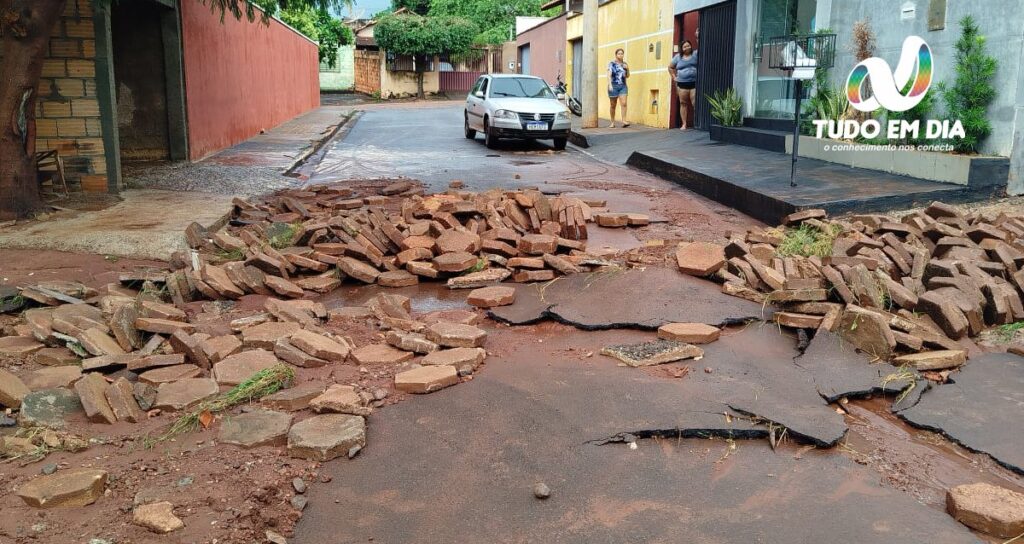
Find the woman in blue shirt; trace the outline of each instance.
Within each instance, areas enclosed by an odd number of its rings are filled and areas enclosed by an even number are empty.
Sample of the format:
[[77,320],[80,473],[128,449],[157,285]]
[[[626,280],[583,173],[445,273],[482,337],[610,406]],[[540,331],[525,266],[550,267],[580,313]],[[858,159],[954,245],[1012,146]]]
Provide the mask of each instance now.
[[695,105],[698,57],[698,53],[693,48],[690,40],[684,40],[680,47],[680,53],[674,56],[668,68],[674,79],[677,89],[677,96],[680,106],[681,130],[687,130],[688,118]]
[[610,99],[610,110],[611,124],[609,128],[615,128],[616,105],[621,105],[621,112],[622,126],[627,127],[631,125],[627,120],[627,101],[628,89],[626,81],[629,76],[629,69],[628,65],[624,60],[624,50],[620,48],[615,51],[615,59],[609,63],[608,70],[608,95]]

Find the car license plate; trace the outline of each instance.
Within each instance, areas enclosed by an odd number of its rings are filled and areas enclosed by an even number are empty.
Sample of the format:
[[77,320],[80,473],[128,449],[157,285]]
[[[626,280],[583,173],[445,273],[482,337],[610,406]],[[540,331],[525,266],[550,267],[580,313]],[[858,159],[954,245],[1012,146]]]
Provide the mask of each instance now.
[[530,131],[547,131],[547,123],[542,121],[531,121],[527,123],[526,129]]

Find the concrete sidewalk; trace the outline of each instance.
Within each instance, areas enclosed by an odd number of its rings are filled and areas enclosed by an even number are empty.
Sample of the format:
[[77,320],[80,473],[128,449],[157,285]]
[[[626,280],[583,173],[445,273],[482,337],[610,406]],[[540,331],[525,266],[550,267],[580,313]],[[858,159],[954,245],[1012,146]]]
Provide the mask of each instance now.
[[303,180],[284,175],[325,144],[353,115],[350,108],[321,107],[195,163],[153,163],[129,165],[125,168],[125,183],[132,188],[113,198],[115,204],[105,207],[87,199],[71,204],[62,201],[54,202],[61,208],[42,219],[24,222],[0,230],[0,256],[3,249],[33,249],[77,252],[135,258],[167,260],[174,251],[185,248],[183,232],[193,220],[207,227],[216,224],[228,213],[233,196],[249,197],[301,184]]

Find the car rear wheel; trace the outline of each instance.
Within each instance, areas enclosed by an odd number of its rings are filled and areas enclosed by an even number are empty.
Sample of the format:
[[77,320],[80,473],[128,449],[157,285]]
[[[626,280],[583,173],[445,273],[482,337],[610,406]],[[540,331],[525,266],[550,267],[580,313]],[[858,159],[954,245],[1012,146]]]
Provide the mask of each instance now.
[[553,138],[553,146],[555,150],[562,150],[566,149],[567,142],[567,138]]
[[464,117],[464,134],[466,139],[475,139],[476,135],[476,130],[472,129],[469,124],[468,117],[468,113],[466,113]]
[[490,126],[487,118],[485,118],[484,122],[485,144],[487,148],[492,149],[496,149],[499,138],[496,133],[496,129]]

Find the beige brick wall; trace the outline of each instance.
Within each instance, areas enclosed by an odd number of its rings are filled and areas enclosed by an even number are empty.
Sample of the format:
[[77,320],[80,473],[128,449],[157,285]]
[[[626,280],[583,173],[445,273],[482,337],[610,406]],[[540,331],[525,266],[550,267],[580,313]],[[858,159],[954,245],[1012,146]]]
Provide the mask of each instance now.
[[57,149],[64,161],[67,178],[72,186],[80,183],[85,190],[106,190],[106,167],[100,114],[96,94],[95,69],[95,40],[92,4],[90,0],[69,0],[51,38],[40,84],[37,114],[37,151]]

